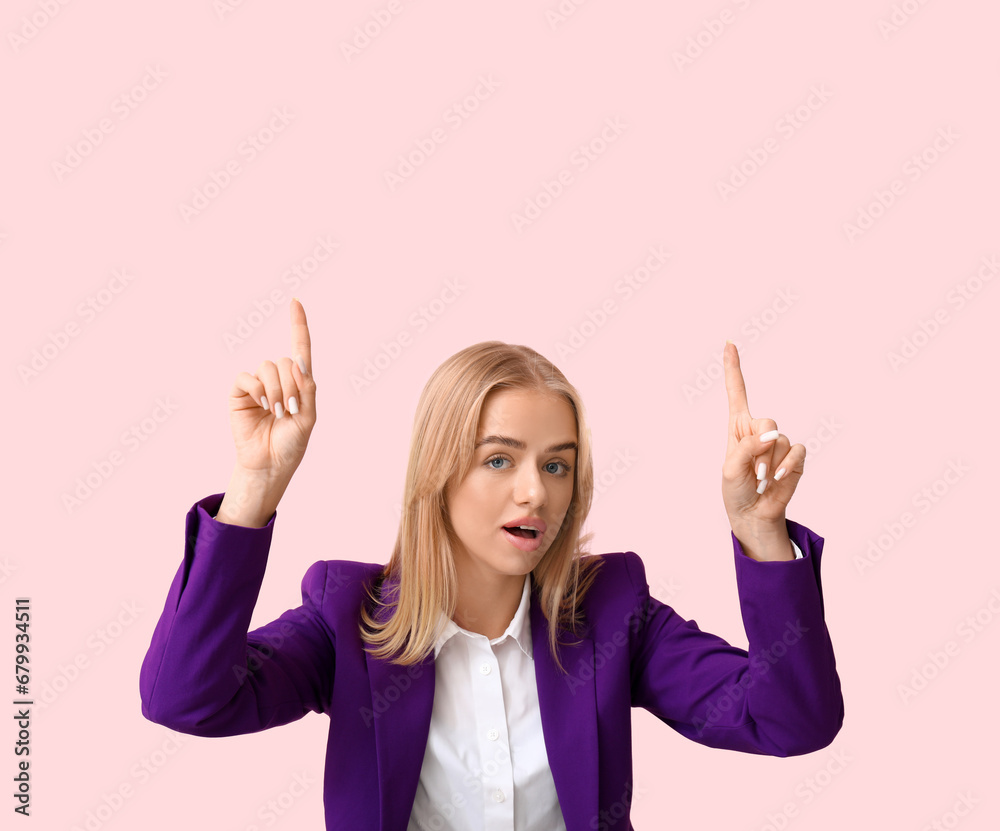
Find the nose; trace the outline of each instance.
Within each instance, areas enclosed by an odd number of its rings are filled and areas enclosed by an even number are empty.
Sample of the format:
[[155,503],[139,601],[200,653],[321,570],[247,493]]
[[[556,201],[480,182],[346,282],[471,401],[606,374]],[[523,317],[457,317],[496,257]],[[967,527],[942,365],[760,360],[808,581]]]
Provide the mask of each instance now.
[[518,505],[530,505],[537,509],[546,503],[547,492],[541,475],[537,468],[529,465],[522,465],[519,470],[515,482],[513,498]]

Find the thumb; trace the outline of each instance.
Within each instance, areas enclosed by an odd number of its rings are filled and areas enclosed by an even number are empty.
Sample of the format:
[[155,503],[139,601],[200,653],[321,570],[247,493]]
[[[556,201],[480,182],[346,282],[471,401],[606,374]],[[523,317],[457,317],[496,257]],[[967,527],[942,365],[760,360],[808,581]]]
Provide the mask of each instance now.
[[753,460],[771,449],[779,435],[779,431],[775,429],[758,435],[753,434],[743,437],[733,448],[731,453],[727,456],[723,470],[724,476],[732,480],[739,480],[743,478],[756,478],[753,468]]

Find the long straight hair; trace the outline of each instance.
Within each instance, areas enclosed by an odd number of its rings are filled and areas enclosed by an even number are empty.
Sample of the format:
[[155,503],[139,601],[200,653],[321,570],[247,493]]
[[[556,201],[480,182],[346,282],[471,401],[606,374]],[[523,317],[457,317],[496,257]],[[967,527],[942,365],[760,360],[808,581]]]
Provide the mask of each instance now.
[[[572,497],[559,532],[531,574],[548,626],[548,645],[557,666],[565,672],[558,655],[559,629],[576,635],[582,622],[580,604],[602,560],[583,549],[593,534],[580,535],[593,499],[593,470],[591,435],[580,394],[553,363],[528,346],[486,340],[457,352],[438,367],[425,385],[418,403],[413,426],[400,523],[391,558],[368,591],[373,610],[361,607],[361,635],[371,655],[403,666],[422,662],[433,649],[440,613],[453,618],[457,603],[457,579],[453,552],[458,541],[447,514],[445,488],[461,483],[472,467],[482,407],[488,394],[497,389],[523,390],[562,395],[572,407],[576,421],[578,446]],[[386,579],[398,580],[398,587],[384,596],[380,588]]]

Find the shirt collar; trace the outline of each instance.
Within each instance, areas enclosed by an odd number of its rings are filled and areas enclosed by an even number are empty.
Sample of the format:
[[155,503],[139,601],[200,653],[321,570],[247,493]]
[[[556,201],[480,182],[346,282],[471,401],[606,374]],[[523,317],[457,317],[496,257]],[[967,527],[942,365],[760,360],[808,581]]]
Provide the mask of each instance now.
[[[527,657],[533,658],[529,608],[530,604],[530,574],[525,576],[520,603],[509,625],[502,635],[489,641],[492,646],[502,643],[509,635],[515,641]],[[470,637],[479,636],[460,627],[443,613],[441,613],[438,625],[439,634],[434,644],[434,657],[437,658],[445,643],[455,635],[460,633]]]

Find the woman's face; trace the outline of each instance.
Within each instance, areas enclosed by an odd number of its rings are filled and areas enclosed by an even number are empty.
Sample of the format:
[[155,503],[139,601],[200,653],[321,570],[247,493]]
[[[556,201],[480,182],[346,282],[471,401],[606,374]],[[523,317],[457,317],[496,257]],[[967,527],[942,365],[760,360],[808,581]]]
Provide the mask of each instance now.
[[[500,388],[490,393],[483,403],[472,468],[455,490],[445,489],[445,500],[453,528],[460,542],[455,553],[458,571],[489,577],[527,574],[535,567],[556,537],[571,501],[575,476],[577,435],[574,411],[563,395]],[[536,525],[536,541],[511,535],[503,527],[514,525]]]

